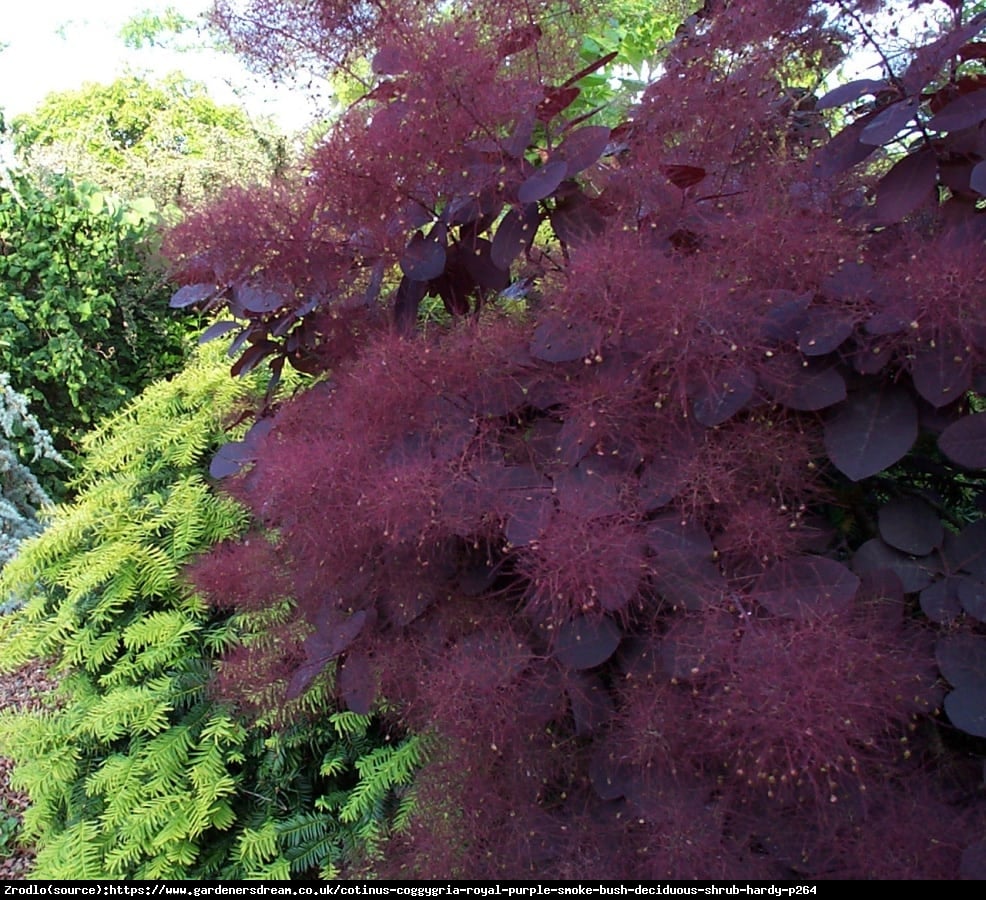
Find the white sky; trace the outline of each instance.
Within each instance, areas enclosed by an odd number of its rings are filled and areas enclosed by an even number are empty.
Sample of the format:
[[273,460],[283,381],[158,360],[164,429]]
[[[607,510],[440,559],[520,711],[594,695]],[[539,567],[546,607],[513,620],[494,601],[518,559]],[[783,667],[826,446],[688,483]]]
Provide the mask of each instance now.
[[[8,120],[17,114],[30,111],[50,92],[76,89],[86,82],[108,83],[129,71],[160,76],[176,70],[207,84],[211,96],[219,103],[239,103],[255,115],[271,115],[287,130],[302,128],[313,116],[303,96],[263,85],[249,75],[233,55],[202,51],[177,52],[160,48],[127,49],[118,35],[123,24],[136,14],[148,9],[158,12],[172,6],[189,19],[195,19],[210,6],[209,0],[5,0],[0,22],[0,53],[0,108]],[[239,100],[231,87],[235,85],[241,93]]]

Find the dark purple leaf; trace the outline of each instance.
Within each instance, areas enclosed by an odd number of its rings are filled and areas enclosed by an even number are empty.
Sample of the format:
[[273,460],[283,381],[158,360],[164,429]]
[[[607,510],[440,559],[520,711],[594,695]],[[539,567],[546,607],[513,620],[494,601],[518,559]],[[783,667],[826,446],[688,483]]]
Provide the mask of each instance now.
[[226,334],[242,326],[241,322],[225,320],[214,323],[199,336],[198,343],[203,344]]
[[332,618],[319,622],[314,633],[304,640],[306,660],[295,672],[289,682],[286,694],[288,700],[297,698],[324,669],[329,662],[347,650],[362,630],[368,618],[366,611],[360,610],[341,623]]
[[266,437],[273,431],[275,423],[273,419],[269,418],[263,418],[258,420],[250,427],[245,436],[243,442],[246,447],[256,449],[261,445]]
[[288,683],[285,693],[286,700],[293,700],[299,697],[325,668],[328,662],[320,659],[303,663],[294,671]]
[[920,105],[919,98],[913,97],[893,103],[881,110],[866,126],[860,134],[859,141],[864,144],[881,145],[893,139],[907,124],[913,120]]
[[428,292],[441,298],[446,309],[452,316],[465,316],[471,311],[471,299],[475,294],[477,287],[475,281],[461,260],[461,254],[457,252],[458,248],[452,247],[456,259],[452,259],[450,254],[449,265],[439,276],[428,283]]
[[258,327],[256,322],[244,327],[235,337],[227,350],[227,356],[233,358],[237,353],[246,343],[250,339],[263,334],[263,327]]
[[496,291],[501,291],[507,288],[510,282],[509,272],[502,268],[495,265],[492,258],[492,243],[484,238],[476,238],[469,247],[464,247],[464,259],[466,268],[476,284],[483,288]]
[[609,560],[613,568],[612,573],[596,588],[598,605],[608,613],[618,612],[626,608],[637,595],[645,568],[646,557],[643,539],[629,538],[617,550],[609,554]]
[[611,130],[604,126],[585,126],[569,133],[562,143],[551,155],[551,159],[564,161],[567,165],[567,177],[572,177],[595,163],[603,154],[610,141]]
[[844,128],[815,153],[812,160],[815,175],[820,178],[827,179],[838,175],[864,160],[875,151],[876,145],[861,143],[859,137],[866,126],[874,117],[876,113],[872,112],[863,116]]
[[501,461],[497,460],[474,468],[475,477],[498,498],[498,502],[507,504],[501,508],[509,510],[517,497],[526,497],[533,494],[539,495],[549,493],[551,489],[551,482],[531,465],[504,465]]
[[376,675],[368,658],[363,654],[349,654],[338,673],[338,684],[340,693],[347,708],[351,711],[360,715],[369,715],[377,693]]
[[853,481],[859,481],[882,471],[901,459],[912,448],[918,432],[918,413],[913,401],[903,389],[892,387],[884,390],[874,388],[852,395],[824,425],[824,444],[830,458],[836,467]]
[[873,538],[862,545],[852,557],[852,570],[861,575],[866,575],[884,569],[891,571],[899,578],[906,593],[916,593],[925,589],[939,572],[939,561],[935,555],[916,558],[898,551],[889,546],[879,538]]
[[531,495],[516,499],[504,525],[504,537],[514,547],[524,546],[538,540],[549,526],[555,514],[554,504],[546,497]]
[[379,601],[381,612],[389,625],[399,628],[403,628],[419,618],[435,601],[435,596],[431,591],[418,589],[417,586],[405,586],[405,590],[391,590],[383,593]]
[[400,267],[406,276],[415,281],[426,282],[440,275],[445,267],[447,255],[444,240],[434,233],[426,237],[420,229],[414,235],[406,247],[400,261]]
[[546,163],[534,171],[520,186],[518,190],[518,199],[521,204],[529,204],[543,199],[552,194],[566,177],[568,173],[568,164],[563,160],[554,160]]
[[854,101],[868,94],[876,94],[886,89],[889,84],[884,80],[860,79],[842,85],[826,93],[815,105],[815,109],[819,111],[837,107]]
[[982,196],[986,196],[986,161],[981,161],[976,164],[972,170],[969,183],[970,188]]
[[828,354],[838,348],[853,333],[854,323],[851,317],[826,308],[817,308],[810,311],[802,325],[798,342],[799,349],[807,356],[819,356]]
[[927,124],[928,129],[932,131],[947,132],[957,131],[977,125],[986,119],[986,90],[982,89],[958,97],[949,103],[935,115],[931,119]]
[[933,80],[940,74],[942,68],[948,60],[957,55],[965,44],[980,33],[986,25],[986,13],[979,13],[971,19],[964,26],[945,33],[942,37],[918,50],[901,78],[905,92],[910,95],[917,95]]
[[390,45],[382,47],[373,57],[371,64],[372,71],[379,75],[401,75],[409,69],[411,61],[406,50]]
[[340,621],[335,614],[330,614],[316,624],[316,630],[304,640],[303,645],[307,659],[311,661],[320,660],[324,663],[334,659],[346,651],[360,634],[368,620],[368,613],[364,610],[358,610],[349,617]]
[[237,306],[249,312],[260,313],[272,312],[284,305],[288,299],[283,292],[266,288],[260,288],[250,285],[237,285],[233,291],[233,300]]
[[972,841],[963,851],[959,868],[959,877],[967,881],[986,881],[986,838]]
[[567,87],[576,83],[583,78],[604,67],[614,60],[618,55],[619,51],[612,51],[590,63],[569,78],[563,83],[562,87]]
[[610,658],[616,650],[622,637],[621,629],[612,619],[605,617],[579,616],[562,624],[556,631],[553,651],[556,658],[568,668],[579,670],[589,669],[601,664]]
[[651,513],[668,504],[676,495],[686,482],[686,459],[672,453],[659,453],[647,464],[641,473],[638,495],[644,513]]
[[961,60],[966,61],[974,59],[986,59],[986,43],[980,42],[969,42],[959,49],[958,56]]
[[199,283],[201,284],[186,285],[174,293],[169,303],[170,308],[183,308],[200,303],[214,296],[217,291],[216,285],[208,283]]
[[817,411],[831,406],[844,400],[847,395],[845,379],[836,365],[823,365],[816,361],[804,361],[792,356],[775,358],[762,376],[767,391],[777,404],[799,411]]
[[692,401],[694,418],[703,426],[714,427],[724,423],[743,408],[752,397],[757,381],[755,373],[744,367],[738,367],[730,371],[719,373],[709,383],[701,385],[693,394]]
[[618,659],[620,670],[626,679],[634,682],[652,684],[664,679],[664,675],[661,662],[660,643],[649,636],[634,634],[624,641],[621,645]]
[[583,459],[595,445],[599,437],[598,433],[590,427],[579,417],[573,417],[566,420],[559,431],[557,444],[558,454],[558,460],[564,465],[573,466]]
[[549,87],[545,89],[545,98],[537,106],[537,119],[543,122],[549,121],[569,106],[577,99],[581,92],[579,88],[571,85],[560,87]]
[[899,577],[890,569],[876,569],[862,574],[860,588],[856,599],[857,603],[865,604],[869,613],[877,614],[870,628],[882,623],[885,627],[895,628],[910,616],[904,589]]
[[949,459],[961,466],[971,469],[986,469],[986,413],[979,413],[963,417],[945,429],[938,439],[938,447]]
[[986,519],[980,519],[968,525],[958,535],[947,531],[944,544],[944,556],[949,572],[953,573],[965,571],[986,579]]
[[598,329],[586,322],[573,323],[553,317],[541,321],[535,329],[530,346],[531,355],[537,359],[553,363],[574,361],[589,357],[598,349],[599,337]]
[[419,306],[427,292],[427,284],[421,281],[413,280],[405,276],[401,281],[395,294],[394,305],[394,312],[395,322],[399,333],[406,335],[413,333],[416,325]]
[[620,495],[622,472],[608,458],[592,455],[582,459],[575,467],[564,470],[555,477],[554,484],[560,510],[574,514],[583,520],[617,515],[621,512]]
[[958,597],[958,579],[947,577],[934,582],[920,592],[919,601],[922,610],[928,618],[939,624],[946,624],[955,620],[961,614],[962,610]]
[[660,169],[670,183],[682,190],[695,186],[705,179],[707,173],[705,169],[698,166],[678,164],[662,165]]
[[522,159],[531,141],[537,119],[534,115],[529,114],[522,117],[518,122],[511,136],[501,146],[502,152],[513,159]]
[[725,611],[716,611],[697,616],[688,616],[677,620],[660,640],[660,659],[663,671],[670,678],[685,682],[692,682],[722,668],[728,662],[735,633],[736,622],[734,617]]
[[255,451],[243,442],[233,441],[221,446],[212,459],[209,470],[211,477],[219,479],[238,474],[244,466],[255,460]]
[[944,709],[950,721],[955,727],[968,734],[982,738],[986,738],[986,687],[974,688],[962,686],[947,694],[944,701]]
[[709,557],[669,553],[656,556],[653,588],[661,598],[674,609],[702,611],[711,603],[718,603],[726,596],[728,585],[717,564]]
[[958,586],[958,596],[962,607],[968,615],[980,622],[986,622],[986,582],[972,576],[965,576],[960,579]]
[[581,191],[576,191],[558,200],[550,213],[550,222],[558,239],[571,247],[581,247],[604,230],[605,220],[592,203]]
[[496,231],[491,248],[491,260],[498,268],[508,271],[513,260],[532,244],[540,222],[540,216],[536,204],[529,204],[521,210],[512,209],[507,212]]
[[664,514],[646,524],[646,541],[654,556],[654,587],[671,606],[700,611],[710,600],[718,599],[725,585],[713,558],[714,550],[710,536],[701,525],[685,520],[678,514]]
[[915,387],[920,395],[935,407],[942,407],[962,397],[972,384],[972,360],[965,348],[946,338],[939,338],[933,342],[927,343],[917,349],[911,362],[911,372]]
[[877,186],[874,213],[878,222],[885,224],[891,224],[899,221],[919,207],[932,193],[936,185],[938,162],[936,154],[931,148],[923,147],[916,152],[909,154],[894,165],[881,179]]
[[649,546],[659,558],[666,555],[677,556],[687,556],[711,559],[714,551],[713,544],[707,532],[700,524],[683,519],[680,514],[668,513],[657,517],[648,523],[646,531]]
[[[867,334],[879,337],[896,334],[906,331],[913,320],[916,310],[916,304],[907,297],[901,297],[897,304],[875,311],[864,323],[864,328]],[[864,371],[878,372],[882,366],[875,369],[871,366]]]
[[840,264],[825,280],[822,287],[823,293],[830,298],[840,300],[852,300],[857,301],[865,299],[880,303],[889,296],[884,286],[883,280],[871,264],[854,260],[848,260]]
[[511,30],[501,40],[497,49],[498,57],[502,59],[531,47],[539,41],[542,36],[542,30],[537,24],[533,23]]
[[986,701],[986,636],[962,633],[942,636],[937,642],[935,656],[943,677],[955,687],[965,687],[980,690]]
[[278,345],[266,340],[251,346],[243,352],[229,370],[233,376],[240,376],[245,375],[251,371],[265,359],[278,351]]
[[766,304],[768,308],[761,329],[763,336],[769,340],[777,342],[784,342],[796,340],[802,326],[807,320],[807,311],[812,301],[811,292],[798,295],[788,291],[778,291],[767,297]]
[[846,610],[855,598],[861,580],[840,562],[822,557],[804,556],[784,561],[769,568],[761,576],[754,591],[754,598],[773,614],[787,618],[804,618],[814,616],[826,616]]
[[600,730],[611,720],[616,710],[615,703],[603,680],[595,673],[576,672],[569,675],[566,686],[575,728],[575,734],[579,737],[586,737]]
[[[894,345],[890,342],[882,343],[861,337],[851,355],[853,369],[860,374],[875,374],[881,372],[888,364],[894,353]],[[867,322],[867,331],[869,331]]]
[[915,556],[925,556],[941,546],[944,539],[944,527],[937,512],[927,502],[915,497],[892,499],[878,510],[878,524],[880,535],[887,544],[896,549]]

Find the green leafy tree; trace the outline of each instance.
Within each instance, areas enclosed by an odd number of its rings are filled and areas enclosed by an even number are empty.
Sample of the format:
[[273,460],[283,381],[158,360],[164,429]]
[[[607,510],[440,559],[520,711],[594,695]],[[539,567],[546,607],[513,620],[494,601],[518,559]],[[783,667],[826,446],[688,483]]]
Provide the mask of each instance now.
[[128,48],[140,50],[146,47],[162,46],[172,43],[175,37],[188,33],[196,24],[171,5],[160,11],[145,9],[129,18],[120,29],[119,36]]
[[32,113],[16,117],[9,125],[15,151],[29,168],[38,173],[64,172],[130,199],[149,195],[162,210],[173,204],[192,203],[216,194],[230,184],[270,179],[286,164],[286,142],[270,123],[254,123],[241,108],[216,104],[208,95],[204,86],[176,72],[157,84],[131,74],[107,85],[87,84],[78,90],[52,94]]
[[[149,267],[150,244],[158,217],[150,200],[121,204],[91,185],[78,184],[64,176],[54,177],[42,185],[24,175],[12,173],[8,183],[0,188],[0,370],[21,373],[19,386],[53,435],[57,449],[71,456],[84,432],[101,417],[114,411],[150,381],[180,369],[185,357],[189,322],[180,322],[168,311],[165,284]],[[42,467],[38,475],[57,475],[56,470]]]

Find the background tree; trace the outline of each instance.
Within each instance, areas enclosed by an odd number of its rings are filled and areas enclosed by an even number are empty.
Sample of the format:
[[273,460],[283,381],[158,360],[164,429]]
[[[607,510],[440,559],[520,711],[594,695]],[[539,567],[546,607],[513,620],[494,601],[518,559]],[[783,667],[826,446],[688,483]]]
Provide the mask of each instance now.
[[[0,189],[0,364],[13,374],[41,422],[50,430],[58,450],[71,458],[83,434],[97,419],[117,409],[150,381],[176,371],[185,361],[189,333],[196,325],[180,321],[167,308],[168,291],[161,273],[150,264],[158,216],[150,200],[121,203],[92,185],[77,184],[65,176],[55,176],[41,184],[20,173],[9,173],[8,183]],[[42,459],[38,475],[55,496],[66,471],[47,467]]]
[[175,73],[156,84],[132,74],[107,85],[89,84],[75,91],[52,94],[33,112],[13,118],[9,127],[15,151],[36,178],[49,173],[68,174],[131,200],[149,195],[162,211],[173,205],[191,204],[221,192],[227,185],[269,181],[287,164],[286,140],[270,122],[254,123],[240,108],[215,104],[209,97],[204,86]]

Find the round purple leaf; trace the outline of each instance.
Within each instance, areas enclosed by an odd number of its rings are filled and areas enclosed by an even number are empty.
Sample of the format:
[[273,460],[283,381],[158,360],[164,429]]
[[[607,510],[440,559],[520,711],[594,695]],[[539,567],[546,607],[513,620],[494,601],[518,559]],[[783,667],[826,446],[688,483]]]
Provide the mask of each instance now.
[[753,593],[756,599],[773,614],[788,618],[799,618],[837,613],[847,609],[855,597],[861,580],[840,562],[822,557],[805,556],[787,560],[771,567],[762,574]]
[[971,469],[986,469],[986,413],[979,413],[964,417],[946,428],[939,438],[938,443],[940,449],[951,460],[961,466]]
[[903,389],[893,388],[886,390],[876,388],[854,394],[826,423],[824,429],[824,443],[831,459],[837,468],[855,482],[878,473],[897,462],[911,449],[918,434],[918,413],[913,401]]
[[554,655],[563,665],[576,670],[589,669],[601,664],[611,657],[619,645],[622,635],[620,628],[611,618],[579,616],[559,626],[555,636]]

